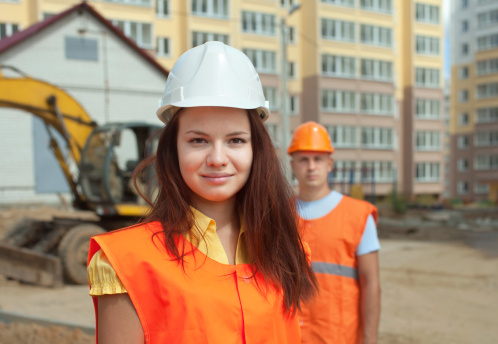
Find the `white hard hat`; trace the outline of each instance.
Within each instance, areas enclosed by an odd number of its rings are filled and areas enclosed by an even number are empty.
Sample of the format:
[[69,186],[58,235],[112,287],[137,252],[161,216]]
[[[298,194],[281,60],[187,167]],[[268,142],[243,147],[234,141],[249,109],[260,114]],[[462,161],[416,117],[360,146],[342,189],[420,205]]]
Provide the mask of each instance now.
[[184,53],[177,61],[168,76],[165,92],[157,112],[159,119],[165,123],[182,107],[212,106],[229,107],[244,109],[256,109],[264,122],[270,116],[269,103],[265,99],[259,76],[249,58],[242,52],[221,42],[212,41],[193,48]]

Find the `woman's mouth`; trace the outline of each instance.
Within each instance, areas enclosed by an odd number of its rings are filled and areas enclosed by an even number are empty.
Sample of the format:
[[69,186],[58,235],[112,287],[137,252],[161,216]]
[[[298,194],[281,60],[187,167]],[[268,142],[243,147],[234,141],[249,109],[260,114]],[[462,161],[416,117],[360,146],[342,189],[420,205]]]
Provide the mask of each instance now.
[[203,174],[202,177],[207,181],[212,184],[223,184],[227,182],[230,178],[233,175],[226,173],[212,173],[208,174]]

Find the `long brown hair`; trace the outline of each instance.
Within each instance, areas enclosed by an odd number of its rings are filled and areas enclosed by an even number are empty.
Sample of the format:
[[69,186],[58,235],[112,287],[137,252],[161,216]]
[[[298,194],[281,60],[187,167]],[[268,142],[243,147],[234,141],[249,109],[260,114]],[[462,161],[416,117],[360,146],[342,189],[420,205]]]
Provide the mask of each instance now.
[[[301,302],[310,300],[317,288],[317,282],[307,259],[297,228],[297,218],[293,196],[293,192],[284,175],[270,136],[255,110],[247,110],[251,129],[251,140],[253,152],[253,161],[251,173],[245,185],[237,194],[237,204],[245,225],[245,242],[250,261],[254,264],[255,270],[261,272],[265,281],[282,287],[286,311],[294,311],[301,308]],[[156,155],[149,157],[139,165],[134,174],[134,181],[147,166],[154,163],[160,192],[154,201],[145,200],[153,207],[145,221],[160,221],[164,230],[166,247],[175,257],[183,262],[184,250],[180,253],[175,241],[178,237],[190,231],[194,223],[194,218],[190,208],[192,192],[182,178],[179,166],[177,148],[178,123],[179,112],[168,123],[161,134]]]

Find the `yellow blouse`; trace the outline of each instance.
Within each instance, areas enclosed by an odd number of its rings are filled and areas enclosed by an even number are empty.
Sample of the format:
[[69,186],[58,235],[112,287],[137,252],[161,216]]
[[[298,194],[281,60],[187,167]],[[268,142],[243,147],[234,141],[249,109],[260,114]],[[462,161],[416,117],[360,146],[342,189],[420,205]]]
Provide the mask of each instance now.
[[[223,264],[228,264],[228,259],[226,253],[216,232],[216,224],[214,220],[206,216],[194,208],[193,209],[195,222],[190,232],[186,235],[186,239],[194,245],[203,253],[213,260]],[[92,258],[88,266],[87,271],[88,279],[91,287],[90,292],[90,296],[100,296],[106,294],[118,294],[127,292],[122,284],[103,251],[99,249]],[[244,240],[244,226],[242,223],[239,235],[236,251],[235,264],[241,264],[248,263],[246,247]]]

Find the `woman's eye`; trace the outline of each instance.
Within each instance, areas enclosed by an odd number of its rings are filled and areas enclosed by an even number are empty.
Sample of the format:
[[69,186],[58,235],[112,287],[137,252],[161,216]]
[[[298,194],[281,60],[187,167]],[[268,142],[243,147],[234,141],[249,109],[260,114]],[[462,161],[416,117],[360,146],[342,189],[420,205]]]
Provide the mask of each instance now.
[[248,142],[247,141],[241,138],[234,138],[229,141],[232,143],[239,144],[244,143]]
[[199,138],[194,138],[189,141],[191,143],[198,144],[206,142],[205,139]]

